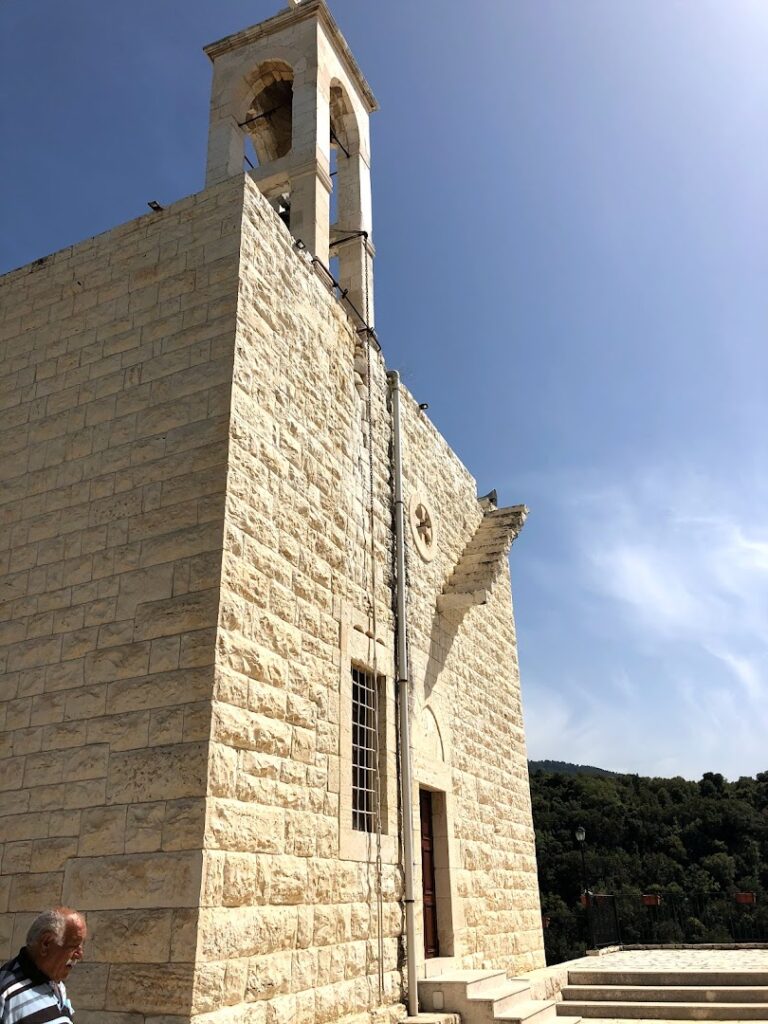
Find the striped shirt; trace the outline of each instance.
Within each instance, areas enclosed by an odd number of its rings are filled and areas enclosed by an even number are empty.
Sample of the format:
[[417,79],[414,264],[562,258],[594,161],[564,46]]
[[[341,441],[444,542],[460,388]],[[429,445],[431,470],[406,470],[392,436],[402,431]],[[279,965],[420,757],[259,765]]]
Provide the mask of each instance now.
[[53,981],[37,968],[24,947],[17,956],[0,967],[0,1024],[71,1024],[74,1013],[63,983]]

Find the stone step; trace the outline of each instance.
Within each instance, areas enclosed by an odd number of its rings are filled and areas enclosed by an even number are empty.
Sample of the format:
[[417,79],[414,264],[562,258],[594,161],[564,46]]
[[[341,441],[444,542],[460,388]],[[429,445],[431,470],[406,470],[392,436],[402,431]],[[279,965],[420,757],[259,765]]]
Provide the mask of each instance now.
[[433,957],[425,960],[423,968],[423,978],[433,978],[440,975],[457,969],[455,957]]
[[[545,1021],[554,1019],[558,1015],[556,1010],[557,1004],[551,1000],[522,1000],[515,1003],[513,1008],[503,1013],[494,1013],[494,1019],[503,1021],[509,1024],[541,1024]],[[462,1015],[463,1024],[467,1024],[464,1015]]]
[[419,1013],[416,1017],[408,1016],[402,1019],[398,1024],[462,1024],[460,1015],[452,1013]]
[[554,1001],[530,1000],[530,982],[520,979],[508,979],[504,972],[458,970],[447,972],[437,977],[424,979],[419,982],[420,1009],[426,1012],[453,1012],[461,1015],[462,1024],[493,1024],[497,1021],[503,1021],[507,1024],[541,1024],[556,1017]]
[[665,986],[727,987],[738,986],[756,987],[768,986],[768,972],[756,970],[747,971],[679,970],[604,970],[585,968],[574,968],[568,971],[569,984],[597,986],[609,985],[648,986],[656,987]]
[[753,1003],[726,1003],[716,1004],[669,1002],[613,1002],[605,1000],[573,1001],[557,1003],[558,1018],[574,1012],[585,1018],[598,1018],[618,1020],[637,1019],[702,1021],[700,1020],[725,1021],[768,1020],[768,1005]]
[[[505,971],[448,971],[433,978],[423,978],[419,983],[419,999],[428,1011],[446,1009],[453,1010],[449,1003],[449,998],[475,997],[490,989],[496,988],[508,979]],[[434,996],[441,994],[445,997],[441,1006],[436,1006]]]
[[506,973],[502,971],[452,970],[435,977],[422,979],[418,984],[419,1007],[421,1012],[452,1012],[460,1014],[463,1018],[474,1009],[473,1017],[479,1022],[484,1018],[492,1018],[491,1003],[487,1009],[483,1002],[473,1003],[469,1000],[482,1000],[484,992],[496,990],[506,981]]
[[629,986],[604,985],[600,986],[568,985],[561,990],[563,1000],[589,1001],[606,1000],[617,1002],[636,1002],[641,1001],[656,1002],[715,1003],[719,1002],[732,1003],[764,1003],[768,1006],[768,987],[724,986],[651,986],[647,985]]
[[493,987],[486,988],[478,995],[473,993],[466,996],[469,1002],[483,1002],[491,1004],[493,1018],[506,1017],[508,1010],[513,1016],[518,1004],[523,1001],[530,1001],[530,982],[512,979],[504,981]]

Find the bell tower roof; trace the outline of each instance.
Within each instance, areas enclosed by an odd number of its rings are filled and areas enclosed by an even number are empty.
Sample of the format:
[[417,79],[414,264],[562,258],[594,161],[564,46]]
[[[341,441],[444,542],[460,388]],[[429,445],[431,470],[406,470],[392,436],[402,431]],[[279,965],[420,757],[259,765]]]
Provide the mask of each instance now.
[[294,25],[313,18],[321,24],[340,61],[344,65],[350,81],[356,86],[369,114],[379,109],[378,103],[368,83],[324,0],[299,0],[285,10],[259,23],[225,37],[204,47],[204,51],[212,62],[223,55],[232,52],[277,33],[282,33]]

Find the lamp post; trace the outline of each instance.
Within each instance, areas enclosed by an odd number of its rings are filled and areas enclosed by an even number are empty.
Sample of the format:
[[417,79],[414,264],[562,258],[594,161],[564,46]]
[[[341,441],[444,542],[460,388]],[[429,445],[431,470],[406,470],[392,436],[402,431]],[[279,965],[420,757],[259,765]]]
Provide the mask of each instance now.
[[592,900],[587,879],[585,853],[585,849],[586,831],[582,826],[578,826],[574,834],[581,854],[582,876],[582,884],[583,900],[587,916],[587,921],[590,945],[594,948],[594,939],[592,913]]
[[586,894],[588,890],[585,855],[585,845],[586,833],[584,827],[580,826],[575,830],[575,837],[577,841],[581,856],[582,870],[582,892]]

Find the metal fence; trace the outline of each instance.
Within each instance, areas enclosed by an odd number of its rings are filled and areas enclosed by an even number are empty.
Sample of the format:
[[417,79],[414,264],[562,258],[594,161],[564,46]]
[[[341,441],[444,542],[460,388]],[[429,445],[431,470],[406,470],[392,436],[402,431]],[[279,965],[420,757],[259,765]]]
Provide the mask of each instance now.
[[757,903],[754,893],[670,893],[636,894],[590,893],[583,894],[579,907],[570,913],[543,914],[548,963],[553,963],[583,954],[585,948],[600,948],[612,945],[634,945],[768,943],[768,907]]
[[698,893],[687,894],[669,893],[639,895],[613,894],[608,898],[615,904],[620,940],[623,944],[732,943],[765,942],[768,935],[768,921],[765,910],[759,907],[751,893],[728,894]]

